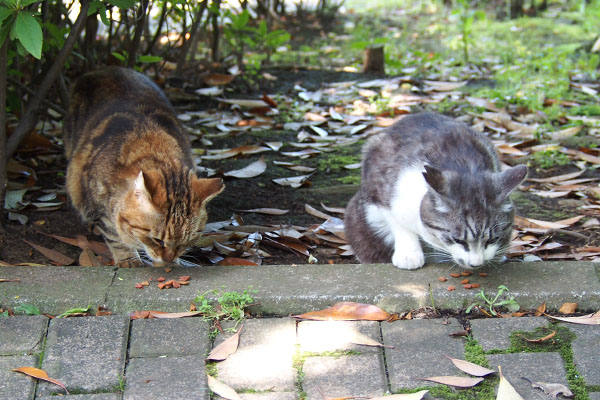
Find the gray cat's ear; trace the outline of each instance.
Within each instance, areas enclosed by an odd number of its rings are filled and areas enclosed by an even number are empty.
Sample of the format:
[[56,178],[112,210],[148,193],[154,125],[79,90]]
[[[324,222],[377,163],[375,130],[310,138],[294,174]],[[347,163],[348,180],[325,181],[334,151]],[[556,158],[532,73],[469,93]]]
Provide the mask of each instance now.
[[500,202],[504,201],[509,195],[523,180],[526,177],[528,169],[525,165],[517,165],[506,170],[500,173],[500,191],[498,195],[497,201]]
[[423,176],[430,187],[436,192],[441,195],[445,194],[446,190],[446,179],[441,171],[429,165],[424,165],[425,172],[423,172]]

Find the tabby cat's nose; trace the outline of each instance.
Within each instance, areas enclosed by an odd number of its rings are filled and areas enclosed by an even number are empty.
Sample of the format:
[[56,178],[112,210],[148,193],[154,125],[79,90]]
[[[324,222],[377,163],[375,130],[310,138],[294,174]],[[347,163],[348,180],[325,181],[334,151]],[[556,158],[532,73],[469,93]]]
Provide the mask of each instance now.
[[173,261],[175,257],[175,253],[174,250],[168,247],[164,247],[162,252],[161,257],[164,262],[168,263]]

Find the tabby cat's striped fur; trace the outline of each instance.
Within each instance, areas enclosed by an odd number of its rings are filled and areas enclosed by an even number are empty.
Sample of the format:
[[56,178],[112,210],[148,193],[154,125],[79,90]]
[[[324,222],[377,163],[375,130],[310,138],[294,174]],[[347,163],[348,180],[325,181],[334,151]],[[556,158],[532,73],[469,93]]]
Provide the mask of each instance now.
[[66,156],[69,161],[67,173],[67,190],[73,204],[85,221],[99,224],[117,264],[121,266],[137,266],[142,263],[137,250],[143,249],[156,266],[177,260],[197,239],[206,222],[205,204],[224,189],[221,179],[199,179],[196,175],[188,137],[181,128],[171,104],[161,90],[148,77],[129,69],[112,67],[83,75],[72,88],[69,113],[65,121],[64,138]]

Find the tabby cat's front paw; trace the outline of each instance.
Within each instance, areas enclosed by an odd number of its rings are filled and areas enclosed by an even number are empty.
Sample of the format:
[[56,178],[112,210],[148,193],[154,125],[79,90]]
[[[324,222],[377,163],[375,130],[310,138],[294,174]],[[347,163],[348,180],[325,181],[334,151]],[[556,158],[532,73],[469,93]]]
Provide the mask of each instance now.
[[421,249],[410,251],[411,252],[403,251],[401,252],[395,251],[393,255],[392,260],[393,265],[400,269],[411,270],[421,268],[425,262],[425,258],[423,253]]

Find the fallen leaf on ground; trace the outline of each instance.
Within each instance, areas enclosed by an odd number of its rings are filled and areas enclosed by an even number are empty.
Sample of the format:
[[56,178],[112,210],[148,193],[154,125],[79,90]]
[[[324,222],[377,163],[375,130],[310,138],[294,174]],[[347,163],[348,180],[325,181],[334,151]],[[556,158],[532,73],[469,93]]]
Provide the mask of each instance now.
[[577,303],[564,303],[560,308],[558,311],[562,314],[571,314],[575,313],[576,310],[578,305]]
[[21,281],[20,278],[11,279],[5,278],[0,278],[0,282],[19,282]]
[[102,266],[102,264],[92,250],[88,249],[84,249],[81,253],[79,257],[79,264],[80,266],[97,267]]
[[388,320],[390,318],[390,314],[376,306],[367,304],[350,302],[342,302],[336,304],[333,306],[323,310],[309,312],[299,315],[292,316],[293,318],[313,320],[359,320],[382,321]]
[[263,173],[268,168],[264,160],[264,156],[261,156],[260,159],[252,163],[241,169],[225,172],[223,176],[229,176],[237,178],[252,178],[257,176]]
[[315,216],[315,217],[327,220],[334,217],[332,217],[332,216],[320,211],[308,204],[305,204],[305,211],[309,214]]
[[578,324],[591,325],[600,325],[600,311],[595,313],[582,316],[574,317],[559,317],[548,315],[547,316],[551,318],[566,322]]
[[419,400],[423,399],[425,395],[430,391],[428,390],[421,390],[421,391],[409,394],[398,394],[387,396],[371,398],[370,400]]
[[218,73],[213,73],[203,77],[203,81],[206,85],[213,86],[225,85],[231,82],[235,77],[235,75],[222,74]]
[[546,310],[546,306],[545,302],[538,306],[535,312],[534,316],[538,317],[544,314]]
[[262,107],[268,107],[268,105],[265,101],[261,100],[245,99],[231,99],[217,98],[217,100],[228,104],[237,105],[241,107],[249,108]]
[[453,82],[439,81],[423,80],[424,83],[430,87],[425,89],[425,91],[431,90],[441,92],[452,91],[457,89],[467,84],[467,81]]
[[143,311],[136,311],[130,315],[130,319],[154,319],[152,318],[161,319],[169,319],[189,317],[193,317],[202,315],[204,313],[198,312],[194,312],[190,311],[186,312],[175,312],[171,313],[167,312],[151,310],[147,310]]
[[217,265],[226,266],[257,266],[259,265],[251,261],[245,259],[233,257],[227,257],[217,263]]
[[305,182],[311,175],[303,175],[301,176],[273,179],[273,183],[274,182],[282,186],[289,186],[293,188],[298,188],[302,186]]
[[274,208],[254,208],[256,209],[237,210],[235,211],[242,212],[251,212],[270,215],[283,215],[289,212],[289,210],[278,209]]
[[50,249],[44,247],[28,241],[24,239],[21,239],[26,243],[41,253],[46,257],[58,265],[69,265],[73,264],[75,260],[57,251]]
[[483,378],[475,378],[455,376],[433,376],[435,377],[421,378],[419,379],[423,380],[430,381],[450,386],[458,387],[467,388],[475,386],[484,380]]
[[447,358],[452,361],[452,362],[457,368],[466,373],[474,376],[481,377],[494,373],[495,371],[464,360],[454,358],[444,355]]
[[69,393],[65,385],[61,382],[55,379],[50,378],[44,370],[33,367],[18,367],[20,368],[13,369],[13,371],[22,373],[31,377],[49,382],[59,386],[63,389],[68,395]]
[[514,388],[503,375],[502,372],[501,366],[498,367],[500,379],[496,400],[524,400]]
[[[550,339],[555,336],[557,332],[556,331],[552,331],[551,333],[541,338],[535,339],[528,339],[524,337],[523,338],[526,341],[530,343],[541,343]],[[520,336],[522,337],[522,335],[517,335]]]
[[243,328],[243,324],[238,331],[233,335],[214,348],[210,353],[207,358],[207,360],[218,361],[226,360],[228,356],[232,354],[237,350],[239,343],[239,338]]
[[573,393],[569,389],[569,388],[562,384],[554,383],[538,382],[534,382],[527,378],[522,377],[522,379],[530,383],[533,388],[538,388],[544,391],[545,394],[551,396],[555,398],[560,394],[566,397],[574,397]]
[[226,399],[231,400],[242,400],[239,394],[233,389],[227,385],[219,381],[210,375],[207,375],[207,379],[208,387],[216,394]]

